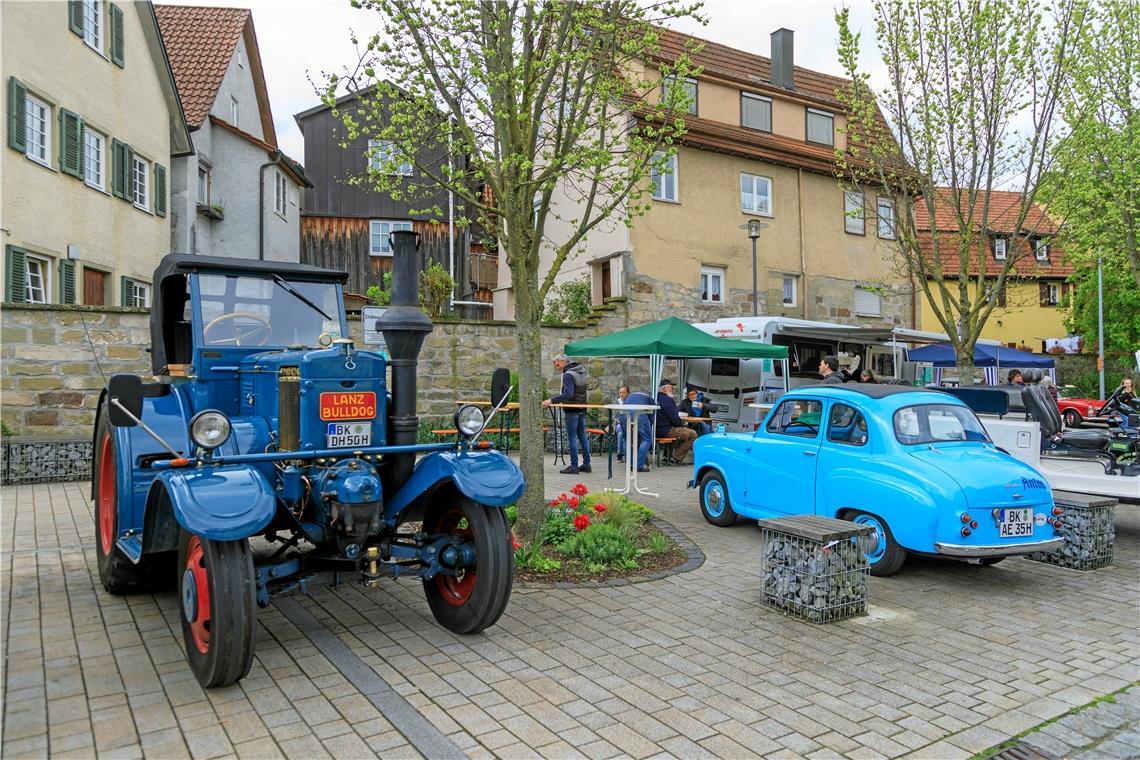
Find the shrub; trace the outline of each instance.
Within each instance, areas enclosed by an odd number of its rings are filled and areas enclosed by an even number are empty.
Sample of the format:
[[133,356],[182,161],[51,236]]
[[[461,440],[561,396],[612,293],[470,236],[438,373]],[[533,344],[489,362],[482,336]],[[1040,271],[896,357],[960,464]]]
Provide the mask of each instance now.
[[545,304],[543,322],[548,323],[559,323],[574,322],[583,320],[592,312],[591,289],[590,276],[587,274],[578,279],[565,282],[551,290],[552,296],[549,301]]
[[392,272],[386,272],[382,274],[380,286],[372,285],[366,291],[366,296],[374,305],[386,307],[390,305],[392,284]]
[[538,572],[549,572],[561,568],[561,561],[549,558],[542,555],[537,544],[518,547],[515,551],[515,559],[516,567],[532,570]]
[[573,513],[552,509],[548,513],[541,530],[539,539],[541,543],[546,544],[557,545],[571,537],[577,532],[573,522]]
[[455,286],[455,281],[447,271],[441,265],[434,261],[430,261],[426,269],[420,273],[420,296],[422,309],[430,316],[437,319],[442,317],[450,296]]
[[512,504],[504,509],[509,526],[513,526],[516,524],[518,517],[518,506]]
[[559,548],[565,554],[579,558],[588,565],[601,565],[606,566],[614,564],[625,566],[626,561],[635,561],[639,552],[626,532],[616,526],[604,523],[595,523],[564,541]]

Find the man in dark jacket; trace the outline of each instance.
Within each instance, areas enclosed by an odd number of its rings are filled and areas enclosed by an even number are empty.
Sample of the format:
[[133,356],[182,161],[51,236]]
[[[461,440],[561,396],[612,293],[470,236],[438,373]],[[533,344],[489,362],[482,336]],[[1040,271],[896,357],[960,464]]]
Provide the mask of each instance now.
[[843,376],[838,372],[839,364],[837,357],[830,355],[826,355],[821,359],[818,372],[821,375],[823,384],[842,384],[844,380]]
[[[586,430],[586,417],[584,408],[563,408],[568,441],[570,465],[559,471],[563,474],[589,473],[592,471],[589,447]],[[553,365],[561,374],[561,389],[560,393],[542,402],[545,408],[555,404],[586,404],[586,370],[580,363],[570,361],[566,354],[558,354],[553,361]],[[582,466],[579,468],[579,445],[582,450]]]
[[670,437],[675,438],[677,442],[672,456],[663,458],[668,464],[683,464],[697,436],[696,432],[686,426],[680,418],[678,408],[673,398],[674,386],[671,380],[664,379],[659,385],[659,391],[657,395],[657,403],[660,408],[656,414],[656,437]]
[[[637,418],[638,450],[636,454],[636,463],[638,472],[647,472],[649,468],[647,463],[648,451],[654,440],[653,429],[651,422],[652,414],[639,414]],[[636,392],[628,395],[622,402],[623,404],[642,405],[653,405],[654,401],[645,393]]]

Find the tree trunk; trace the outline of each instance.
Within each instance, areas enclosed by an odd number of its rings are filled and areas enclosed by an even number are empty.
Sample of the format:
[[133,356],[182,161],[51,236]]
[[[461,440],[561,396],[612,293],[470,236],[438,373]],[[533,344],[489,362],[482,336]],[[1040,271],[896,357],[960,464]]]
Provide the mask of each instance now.
[[543,363],[540,326],[541,306],[536,297],[537,291],[536,277],[531,273],[517,271],[512,267],[515,297],[515,317],[518,333],[518,345],[517,352],[519,385],[520,465],[527,484],[526,490],[518,503],[518,520],[515,527],[516,536],[523,545],[536,540],[545,515],[544,474],[545,449],[542,428],[545,421],[541,402],[546,396],[546,387],[542,373]]
[[973,387],[976,374],[976,369],[973,358],[975,341],[967,345],[960,345],[954,344],[956,356],[956,364],[960,387]]

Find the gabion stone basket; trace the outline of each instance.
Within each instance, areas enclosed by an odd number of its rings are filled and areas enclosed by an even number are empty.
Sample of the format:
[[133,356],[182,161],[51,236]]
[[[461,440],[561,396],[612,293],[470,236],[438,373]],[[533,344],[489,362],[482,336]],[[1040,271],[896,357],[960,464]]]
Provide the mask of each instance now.
[[5,485],[29,484],[85,480],[91,478],[92,440],[33,440],[18,438],[5,440],[0,446],[0,481]]
[[1061,549],[1051,552],[1037,552],[1029,555],[1030,559],[1082,571],[1095,570],[1112,564],[1115,533],[1114,507],[1119,502],[1114,498],[1060,491],[1055,491],[1054,496],[1055,504],[1063,509],[1057,534],[1065,538],[1065,542]]
[[778,610],[789,616],[815,623],[826,623],[867,613],[867,579],[869,571],[863,544],[871,538],[872,528],[814,514],[759,520],[761,532],[761,600],[764,605]]

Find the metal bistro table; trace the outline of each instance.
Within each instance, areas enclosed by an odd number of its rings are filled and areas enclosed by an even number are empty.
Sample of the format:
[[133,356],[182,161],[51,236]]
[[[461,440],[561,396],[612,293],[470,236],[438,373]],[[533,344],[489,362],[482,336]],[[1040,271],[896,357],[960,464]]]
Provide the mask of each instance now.
[[626,482],[623,489],[606,489],[626,495],[632,491],[649,496],[656,497],[660,495],[640,488],[637,481],[637,458],[639,433],[638,428],[638,415],[656,412],[660,407],[656,405],[618,404],[607,404],[604,408],[622,414],[626,417],[626,443],[625,460]]

